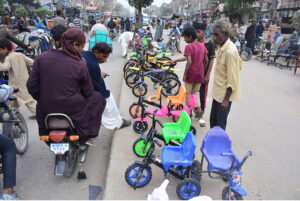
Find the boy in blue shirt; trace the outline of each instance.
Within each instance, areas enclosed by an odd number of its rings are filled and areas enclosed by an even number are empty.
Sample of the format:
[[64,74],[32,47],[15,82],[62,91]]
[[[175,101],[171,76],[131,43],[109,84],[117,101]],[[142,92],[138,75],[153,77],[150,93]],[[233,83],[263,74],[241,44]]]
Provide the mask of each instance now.
[[[169,35],[171,36],[175,35],[173,36],[176,36],[176,47],[178,52],[181,53],[180,46],[180,40],[179,42],[180,34],[179,32],[176,28],[176,26],[173,26],[171,31]],[[167,48],[171,43],[171,38],[170,37],[167,43],[166,46]]]

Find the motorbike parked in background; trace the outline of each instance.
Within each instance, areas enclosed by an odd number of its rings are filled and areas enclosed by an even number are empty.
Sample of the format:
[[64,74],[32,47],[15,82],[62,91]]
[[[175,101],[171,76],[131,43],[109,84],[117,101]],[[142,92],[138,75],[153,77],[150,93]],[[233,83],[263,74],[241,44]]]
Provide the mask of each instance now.
[[114,29],[110,29],[109,32],[109,36],[112,40],[116,38],[117,36],[117,34]]
[[252,57],[252,52],[251,48],[246,47],[246,43],[247,43],[245,39],[240,37],[239,37],[235,43],[235,45],[236,45],[240,56],[243,61],[249,61]]

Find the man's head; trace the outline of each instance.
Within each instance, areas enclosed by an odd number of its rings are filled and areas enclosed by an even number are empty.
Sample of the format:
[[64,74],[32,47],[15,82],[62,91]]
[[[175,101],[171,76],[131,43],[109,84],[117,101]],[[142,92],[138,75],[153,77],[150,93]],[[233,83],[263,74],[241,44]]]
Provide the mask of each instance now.
[[150,27],[147,27],[147,31],[150,31],[151,30]]
[[51,33],[53,38],[55,42],[55,46],[57,49],[61,47],[61,43],[60,42],[62,34],[68,29],[64,26],[62,25],[58,25],[56,26],[51,29]]
[[1,39],[0,42],[0,54],[4,56],[7,56],[10,52],[11,50],[12,52],[12,46],[11,42],[7,39]]
[[110,21],[113,21],[113,18],[111,18]]
[[191,43],[195,41],[197,37],[197,35],[195,29],[191,27],[189,27],[185,29],[182,34],[186,43]]
[[172,26],[172,30],[176,30],[176,26]]
[[196,31],[197,35],[197,39],[200,40],[202,40],[204,38],[206,29],[206,24],[204,23],[193,23],[193,26]]
[[57,10],[56,13],[57,16],[61,16],[62,14],[60,10]]
[[108,44],[104,43],[98,43],[93,47],[92,51],[100,64],[104,63],[108,60],[107,59],[112,51],[112,49]]
[[215,22],[213,26],[213,39],[217,45],[223,45],[228,39],[230,35],[231,31],[231,27],[229,23],[227,21],[223,20],[219,20]]
[[160,24],[160,19],[158,19],[157,22],[157,24]]
[[256,26],[257,22],[256,18],[255,20],[254,18],[252,21],[252,26]]

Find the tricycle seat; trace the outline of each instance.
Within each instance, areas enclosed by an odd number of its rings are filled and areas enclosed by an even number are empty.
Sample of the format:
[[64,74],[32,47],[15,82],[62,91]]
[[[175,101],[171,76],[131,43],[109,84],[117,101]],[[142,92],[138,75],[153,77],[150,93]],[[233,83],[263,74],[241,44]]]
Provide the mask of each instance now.
[[169,171],[170,166],[180,165],[178,166],[191,166],[195,152],[197,144],[197,142],[195,136],[190,132],[188,132],[181,146],[166,146],[163,148],[162,155],[161,157],[163,166],[165,171]]
[[186,111],[182,111],[178,121],[177,123],[164,123],[163,125],[162,132],[165,142],[168,144],[170,140],[179,140],[181,144],[185,138],[186,135],[190,129],[191,125],[191,121],[190,117],[187,113]]
[[217,170],[223,172],[229,171],[231,167],[233,161],[233,157],[235,157],[234,169],[238,169],[241,163],[240,159],[239,159],[233,151],[231,145],[231,141],[227,133],[220,127],[215,127],[208,131],[208,132],[204,139],[201,147],[201,151],[207,160],[208,164],[208,171]]

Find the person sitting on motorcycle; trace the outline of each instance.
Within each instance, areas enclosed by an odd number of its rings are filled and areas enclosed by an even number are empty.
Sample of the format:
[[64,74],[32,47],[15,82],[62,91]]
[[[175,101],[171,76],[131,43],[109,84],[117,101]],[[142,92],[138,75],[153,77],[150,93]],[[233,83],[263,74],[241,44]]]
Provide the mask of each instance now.
[[99,64],[102,64],[106,62],[108,58],[112,51],[111,47],[105,43],[98,43],[93,47],[92,51],[86,51],[82,52],[84,58],[85,58],[86,62],[92,81],[95,91],[101,93],[103,98],[105,98],[107,103],[102,116],[102,124],[105,128],[113,130],[117,129],[121,129],[127,127],[131,125],[131,121],[123,119],[121,116],[113,95],[109,90],[107,90],[104,78],[108,75],[99,68]]
[[6,57],[4,63],[0,63],[0,71],[8,71],[9,79],[9,85],[10,85],[19,90],[15,95],[17,98],[17,100],[10,103],[10,107],[18,107],[23,104],[29,109],[33,116],[31,118],[35,119],[36,111],[36,102],[29,93],[26,87],[26,83],[29,77],[28,72],[29,67],[33,66],[33,60],[21,53],[16,52],[12,52],[12,46],[10,41],[6,39],[0,39],[0,54]]
[[[179,40],[180,34],[176,28],[176,26],[174,26],[173,25],[172,30],[169,35],[169,36],[173,37],[174,35],[176,39],[176,47],[178,52],[181,53],[180,46],[180,42]],[[166,45],[168,48],[171,44],[171,39],[170,37]]]
[[48,132],[45,125],[45,117],[51,113],[63,113],[69,116],[75,125],[76,131],[80,138],[79,141],[82,145],[90,139],[98,136],[101,123],[102,114],[105,107],[105,101],[100,93],[94,91],[93,85],[87,68],[85,63],[82,59],[80,52],[82,52],[85,45],[86,39],[84,34],[80,29],[72,28],[64,32],[60,41],[61,41],[62,48],[49,50],[38,56],[35,61],[27,83],[28,90],[32,97],[37,100],[37,120],[39,128],[39,136],[48,135]]
[[[2,159],[2,167],[3,173],[4,189],[2,193],[0,195],[0,199],[3,200],[19,200],[19,199],[13,188],[16,186],[16,146],[13,140],[6,136],[1,134],[0,137],[0,151]],[[1,87],[0,85],[0,102],[4,102],[8,97],[8,96],[12,94],[14,90],[12,87],[6,85],[2,85]]]
[[116,27],[116,24],[113,20],[113,18],[110,18],[112,19],[108,22],[107,26],[110,30],[110,33],[112,30],[113,32]]

